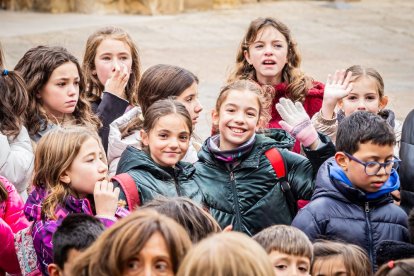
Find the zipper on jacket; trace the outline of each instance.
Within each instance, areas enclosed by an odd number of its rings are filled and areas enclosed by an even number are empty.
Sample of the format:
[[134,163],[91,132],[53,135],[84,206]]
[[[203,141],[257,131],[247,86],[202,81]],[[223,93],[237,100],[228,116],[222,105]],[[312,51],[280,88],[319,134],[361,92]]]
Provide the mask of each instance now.
[[241,231],[241,225],[240,212],[238,198],[236,190],[235,183],[234,174],[232,170],[230,173],[230,176],[231,186],[232,190],[234,203],[236,215],[236,225],[235,230],[237,230]]
[[372,230],[370,220],[370,213],[369,202],[365,202],[365,212],[366,216],[365,216],[368,229],[369,247],[368,254],[369,252],[369,257],[371,261],[375,261],[373,258],[373,249],[372,232],[371,232]]
[[181,196],[181,193],[179,187],[179,182],[178,182],[175,169],[174,168],[173,175],[174,180],[176,191],[178,196]]

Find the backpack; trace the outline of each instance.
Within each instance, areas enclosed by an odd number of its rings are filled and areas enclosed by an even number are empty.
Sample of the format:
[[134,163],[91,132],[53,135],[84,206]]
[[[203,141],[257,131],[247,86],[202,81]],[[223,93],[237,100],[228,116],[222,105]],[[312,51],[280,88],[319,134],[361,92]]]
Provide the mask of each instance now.
[[121,187],[124,192],[129,211],[130,210],[131,211],[135,209],[139,206],[141,205],[140,197],[139,196],[139,192],[136,186],[134,179],[127,173],[121,173],[123,174],[116,175],[112,177],[112,179],[117,181]]
[[41,275],[41,273],[37,266],[37,256],[34,248],[33,241],[32,233],[33,227],[33,222],[28,227],[21,230],[14,234],[14,243],[17,256],[22,275],[27,276],[34,276]]
[[298,211],[298,205],[296,200],[293,194],[289,183],[287,179],[286,172],[286,166],[285,161],[277,148],[271,148],[264,153],[270,162],[278,178],[280,183],[280,187],[286,198],[287,205],[292,216],[292,218],[295,217]]

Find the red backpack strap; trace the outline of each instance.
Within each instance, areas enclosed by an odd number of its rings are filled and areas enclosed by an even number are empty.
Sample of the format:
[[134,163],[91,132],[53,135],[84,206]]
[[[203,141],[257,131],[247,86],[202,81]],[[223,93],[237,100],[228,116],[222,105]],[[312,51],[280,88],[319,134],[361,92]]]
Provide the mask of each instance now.
[[116,180],[119,184],[124,192],[129,210],[133,211],[136,207],[141,205],[139,194],[139,192],[136,186],[134,179],[127,173],[123,173],[112,177],[112,179]]
[[279,151],[277,148],[271,148],[265,152],[266,157],[268,158],[276,174],[279,178],[286,178],[286,172],[284,160]]

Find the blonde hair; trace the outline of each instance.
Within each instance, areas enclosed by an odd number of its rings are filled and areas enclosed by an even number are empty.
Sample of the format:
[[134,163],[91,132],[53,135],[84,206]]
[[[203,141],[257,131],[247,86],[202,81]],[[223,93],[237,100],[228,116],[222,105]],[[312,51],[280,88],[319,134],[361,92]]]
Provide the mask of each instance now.
[[172,219],[160,214],[153,210],[137,210],[121,220],[107,230],[96,240],[94,244],[78,257],[71,275],[123,275],[125,268],[129,261],[133,260],[140,252],[151,237],[156,233],[160,233],[163,237],[169,251],[173,268],[174,274],[176,273],[181,262],[187,252],[191,246],[191,242],[185,230],[176,222]]
[[324,240],[315,242],[313,245],[314,251],[314,260],[311,271],[314,273],[314,265],[316,261],[322,259],[322,261],[333,257],[341,257],[348,275],[365,276],[371,276],[372,272],[371,263],[365,251],[360,247],[356,245],[330,241]]
[[[235,68],[229,77],[227,82],[232,82],[236,80],[245,78],[257,81],[255,68],[248,63],[244,55],[244,51],[249,51],[249,47],[256,39],[259,32],[267,27],[272,27],[279,31],[286,39],[288,49],[287,58],[287,63],[282,70],[282,81],[287,83],[287,89],[290,99],[294,101],[299,101],[303,102],[306,96],[308,90],[312,85],[313,80],[307,76],[300,70],[301,58],[296,42],[292,36],[289,28],[285,24],[278,20],[273,18],[257,18],[251,22],[247,31],[240,44],[237,55]],[[266,88],[271,90],[272,94],[275,93],[274,89],[266,84]]]
[[254,236],[253,239],[261,245],[266,251],[269,255],[273,251],[277,251],[289,255],[300,256],[308,258],[312,263],[313,255],[313,248],[312,244],[307,236],[300,230],[292,226],[282,225],[274,225],[263,230]]
[[201,276],[208,276],[212,275],[219,276],[265,276],[274,275],[273,269],[269,259],[265,251],[252,239],[244,234],[237,232],[224,232],[210,236],[203,240],[191,249],[183,261],[176,276],[190,276],[194,275]]
[[269,110],[270,110],[271,100],[267,98],[265,93],[259,85],[251,80],[244,79],[242,80],[237,80],[233,82],[228,84],[222,88],[216,101],[215,109],[218,114],[220,110],[221,106],[228,96],[231,91],[236,91],[241,92],[248,91],[253,93],[257,95],[259,107],[259,121],[265,126],[270,119],[270,115]]
[[106,39],[114,39],[126,43],[130,48],[132,61],[132,65],[128,82],[126,86],[125,91],[128,102],[132,105],[137,105],[137,92],[141,74],[141,66],[139,56],[138,49],[134,41],[126,31],[118,27],[110,26],[108,27],[104,27],[99,29],[90,35],[87,41],[82,67],[85,75],[87,87],[86,88],[86,95],[89,101],[95,101],[101,98],[104,86],[99,80],[97,75],[92,73],[96,68],[95,63],[96,51],[100,44]]
[[56,219],[55,214],[55,209],[58,204],[62,204],[69,195],[76,192],[71,190],[70,186],[60,180],[61,176],[67,171],[78,154],[84,142],[90,138],[96,139],[101,148],[102,146],[98,134],[93,130],[85,127],[77,126],[72,126],[68,127],[58,127],[48,132],[45,136],[41,138],[37,146],[35,157],[33,184],[35,187],[47,189],[48,193],[42,205],[42,214],[50,219]]

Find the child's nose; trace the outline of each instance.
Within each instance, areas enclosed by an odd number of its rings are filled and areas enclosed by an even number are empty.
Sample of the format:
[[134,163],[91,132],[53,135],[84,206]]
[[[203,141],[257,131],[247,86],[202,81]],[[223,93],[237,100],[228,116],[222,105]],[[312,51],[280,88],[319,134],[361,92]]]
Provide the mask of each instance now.
[[366,110],[366,104],[364,100],[360,100],[358,104],[358,108],[356,109],[361,110]]
[[195,109],[195,112],[198,113],[199,113],[203,110],[203,106],[201,104],[198,99],[196,100],[197,102]]

